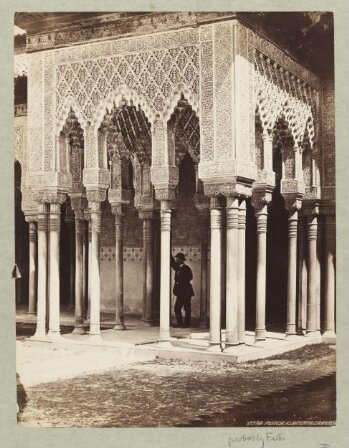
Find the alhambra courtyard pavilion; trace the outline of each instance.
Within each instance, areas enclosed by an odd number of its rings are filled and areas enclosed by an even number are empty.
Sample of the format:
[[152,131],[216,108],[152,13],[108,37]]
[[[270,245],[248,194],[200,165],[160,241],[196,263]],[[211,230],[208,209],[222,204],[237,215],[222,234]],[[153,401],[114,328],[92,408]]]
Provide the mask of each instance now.
[[292,52],[273,41],[248,19],[254,14],[184,13],[16,13],[15,24],[26,31],[26,37],[16,37],[15,53],[16,106],[15,115],[16,215],[16,261],[23,274],[17,289],[17,304],[36,316],[36,339],[54,340],[60,337],[61,311],[73,306],[75,333],[97,338],[101,335],[101,313],[113,313],[114,332],[125,328],[125,319],[130,314],[139,316],[145,325],[159,326],[158,340],[169,341],[173,302],[169,254],[183,251],[194,274],[192,308],[193,326],[209,329],[207,350],[221,350],[222,328],[226,337],[225,351],[245,342],[245,329],[254,330],[256,341],[264,341],[268,325],[290,336],[335,338],[335,194],[334,97],[333,78],[313,73]]

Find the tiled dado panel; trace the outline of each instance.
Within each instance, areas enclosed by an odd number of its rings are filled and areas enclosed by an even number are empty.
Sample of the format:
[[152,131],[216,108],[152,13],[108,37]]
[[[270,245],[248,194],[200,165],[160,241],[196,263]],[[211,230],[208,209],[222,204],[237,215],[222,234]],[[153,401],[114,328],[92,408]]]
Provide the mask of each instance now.
[[[196,246],[180,246],[171,248],[172,256],[179,252],[181,252],[185,254],[187,261],[197,262],[201,260],[201,248]],[[123,247],[123,261],[128,262],[141,262],[143,259],[143,247]],[[115,247],[101,247],[100,252],[100,262],[115,262]]]

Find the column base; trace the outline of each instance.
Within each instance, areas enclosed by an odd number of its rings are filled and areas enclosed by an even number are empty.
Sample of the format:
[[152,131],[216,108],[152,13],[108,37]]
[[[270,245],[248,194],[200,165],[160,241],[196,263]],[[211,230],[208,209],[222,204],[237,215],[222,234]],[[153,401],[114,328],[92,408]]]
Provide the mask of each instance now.
[[255,332],[255,341],[262,341],[266,340],[266,330],[264,329],[256,329]]
[[27,314],[28,315],[36,316],[36,312],[34,311],[28,311]]
[[160,330],[159,338],[159,342],[169,341],[170,339],[170,332],[168,331],[162,331]]
[[225,343],[225,346],[223,350],[221,350],[225,353],[232,353],[236,352],[237,347],[239,347],[239,343],[235,344],[229,344]]
[[159,340],[155,345],[156,347],[164,349],[172,349],[173,347],[173,346],[169,340]]
[[294,324],[289,324],[286,326],[286,330],[285,334],[288,335],[293,335],[297,334],[296,329],[296,325]]
[[211,343],[210,341],[208,348],[207,347],[206,351],[215,353],[220,353],[222,352],[221,343]]
[[307,330],[304,336],[310,338],[318,339],[321,340],[321,334],[319,330],[309,331]]
[[33,341],[44,342],[50,342],[47,336],[46,332],[36,332],[34,335],[26,339]]
[[154,321],[152,320],[142,319],[143,325],[148,327],[152,327],[155,326]]
[[297,335],[302,336],[304,336],[306,331],[307,330],[302,329],[304,328],[298,327],[297,330]]
[[85,327],[79,326],[77,326],[77,328],[76,326],[72,332],[72,334],[82,335],[87,333],[86,332],[84,328]]
[[88,341],[88,343],[102,343],[103,341],[102,337],[101,339],[101,334],[89,334]]
[[62,339],[62,337],[60,331],[50,331],[50,329],[47,335],[47,338],[53,341],[58,341]]
[[332,330],[327,330],[323,333],[322,338],[323,339],[332,340],[336,340],[336,333]]
[[127,329],[124,323],[118,323],[114,325],[113,329],[116,330],[125,330]]

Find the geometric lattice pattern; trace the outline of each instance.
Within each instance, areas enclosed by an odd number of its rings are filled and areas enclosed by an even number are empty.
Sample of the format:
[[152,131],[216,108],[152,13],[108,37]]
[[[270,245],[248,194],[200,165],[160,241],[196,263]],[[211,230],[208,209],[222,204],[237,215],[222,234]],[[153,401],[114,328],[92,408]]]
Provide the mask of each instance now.
[[66,97],[71,95],[79,106],[82,113],[86,119],[92,119],[97,106],[109,93],[114,91],[121,85],[125,84],[144,98],[149,106],[156,112],[162,111],[168,98],[173,96],[177,86],[182,83],[197,95],[199,88],[199,52],[197,46],[186,46],[188,47],[163,49],[138,53],[125,54],[91,59],[69,63],[59,64],[56,69],[57,86],[56,93],[57,116]]

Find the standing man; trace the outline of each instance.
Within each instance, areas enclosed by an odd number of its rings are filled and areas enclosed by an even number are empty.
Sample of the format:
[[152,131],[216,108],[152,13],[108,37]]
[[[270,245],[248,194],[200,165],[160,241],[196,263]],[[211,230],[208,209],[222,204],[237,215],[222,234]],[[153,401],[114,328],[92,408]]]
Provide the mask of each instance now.
[[[185,255],[179,251],[174,258],[171,254],[171,266],[175,271],[175,281],[173,290],[173,294],[177,297],[174,309],[176,315],[177,323],[176,327],[182,327],[186,328],[190,327],[191,315],[191,297],[194,296],[194,292],[191,283],[193,277],[191,269],[188,265],[184,264]],[[181,311],[184,306],[185,314],[184,325]]]

